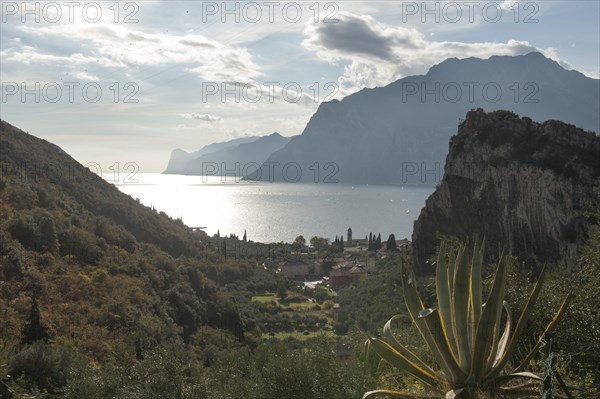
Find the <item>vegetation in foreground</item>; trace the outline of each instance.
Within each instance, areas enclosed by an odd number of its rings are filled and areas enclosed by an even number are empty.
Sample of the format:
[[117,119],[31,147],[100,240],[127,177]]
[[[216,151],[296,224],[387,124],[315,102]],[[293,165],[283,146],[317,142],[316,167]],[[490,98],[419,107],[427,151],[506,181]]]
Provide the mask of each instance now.
[[[0,397],[15,398],[239,398],[357,398],[378,386],[416,394],[424,392],[417,379],[362,359],[360,342],[396,313],[402,314],[395,336],[427,364],[435,362],[413,327],[410,316],[402,307],[403,290],[398,257],[393,256],[378,265],[372,278],[356,282],[337,296],[345,316],[332,324],[335,334],[319,334],[316,325],[331,325],[329,295],[324,290],[302,291],[276,274],[270,263],[279,251],[258,251],[256,256],[224,257],[218,249],[228,240],[191,232],[180,222],[142,206],[79,165],[60,150],[1,122],[0,154]],[[555,345],[557,368],[570,383],[587,389],[576,394],[580,397],[597,396],[600,379],[600,314],[594,305],[600,295],[600,206],[589,215],[597,224],[580,256],[580,271],[570,276],[557,272],[551,273],[516,347],[513,363],[525,361],[524,348],[531,348],[550,320],[544,310],[557,307],[571,288],[577,294],[556,333]],[[518,314],[526,302],[532,276],[520,264],[510,264],[507,270],[506,299]],[[428,276],[419,281],[420,294],[428,308],[435,302],[435,282]],[[283,333],[308,330],[311,335],[300,340],[287,337]],[[544,370],[538,354],[527,365],[536,371]],[[483,292],[488,292],[494,281],[484,269]],[[259,301],[258,295],[277,292],[275,300]],[[264,336],[272,328],[283,336],[274,338]],[[306,298],[314,299],[320,310],[309,308]],[[267,309],[272,301],[283,309]],[[296,297],[304,299],[296,306],[291,301]]]
[[[401,274],[406,306],[410,316],[436,361],[435,370],[394,337],[391,326],[395,316],[383,328],[385,339],[371,338],[366,342],[367,350],[375,353],[384,361],[402,371],[412,375],[438,394],[430,394],[429,398],[436,398],[449,387],[446,397],[463,398],[496,397],[537,397],[539,382],[544,379],[538,374],[523,371],[524,367],[534,355],[543,341],[543,335],[521,364],[509,372],[504,371],[541,291],[543,276],[538,280],[514,328],[510,307],[505,298],[506,279],[509,260],[505,257],[501,257],[487,301],[483,302],[482,272],[484,245],[475,245],[472,256],[469,260],[466,245],[462,245],[458,250],[447,253],[443,242],[438,254],[436,276],[437,308],[425,308],[417,290],[415,277],[404,261]],[[564,314],[572,297],[571,292],[564,301],[559,310],[545,330],[544,334],[552,332],[558,321]],[[412,395],[383,389],[369,392],[365,397],[381,393],[408,398]],[[514,385],[513,380],[534,380],[526,384]],[[502,327],[503,313],[505,320]]]

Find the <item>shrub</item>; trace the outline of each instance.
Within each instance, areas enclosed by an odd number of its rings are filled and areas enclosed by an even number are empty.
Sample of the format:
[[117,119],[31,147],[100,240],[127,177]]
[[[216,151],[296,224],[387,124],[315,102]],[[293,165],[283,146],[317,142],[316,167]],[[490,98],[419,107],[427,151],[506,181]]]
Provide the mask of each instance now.
[[9,223],[8,230],[12,237],[21,243],[22,246],[28,249],[34,250],[38,249],[39,240],[38,229],[33,217],[27,214],[20,214],[14,216]]
[[108,272],[107,270],[102,268],[103,269],[97,269],[92,272],[91,278],[93,282],[97,284],[102,283],[106,280],[108,276]]
[[69,255],[73,255],[81,264],[96,264],[102,256],[102,253],[96,242],[96,237],[90,233],[78,227],[71,227],[66,231],[59,234],[60,252],[62,256]]
[[63,347],[50,345],[41,341],[39,341],[24,347],[10,360],[9,364],[10,374],[13,379],[22,378],[29,384],[34,386],[41,390],[46,390],[51,393],[55,392],[66,384],[69,368],[72,363],[74,358],[70,351]]
[[40,252],[45,252],[58,253],[58,242],[57,235],[53,218],[49,215],[44,215],[39,218],[38,223],[38,232],[40,248]]

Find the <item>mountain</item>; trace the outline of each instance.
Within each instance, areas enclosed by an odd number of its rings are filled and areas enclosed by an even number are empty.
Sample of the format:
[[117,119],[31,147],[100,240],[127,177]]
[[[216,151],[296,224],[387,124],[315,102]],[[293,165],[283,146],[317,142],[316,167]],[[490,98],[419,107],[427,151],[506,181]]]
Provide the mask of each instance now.
[[96,359],[106,357],[116,345],[134,337],[158,343],[181,339],[186,343],[203,326],[225,330],[241,339],[244,333],[231,298],[204,273],[216,275],[208,269],[221,267],[223,259],[213,251],[209,236],[199,231],[193,232],[179,220],[173,220],[165,214],[144,206],[80,164],[56,145],[30,135],[0,119],[0,287],[0,308],[3,314],[0,342],[12,342],[19,339],[31,298],[37,298],[46,323],[51,326],[51,336]]
[[259,138],[250,142],[244,142],[237,145],[230,146],[198,156],[188,161],[181,173],[189,175],[219,175],[223,176],[228,173],[235,172],[237,176],[242,176],[244,171],[254,171],[258,169],[272,153],[282,148],[288,143],[290,139],[282,136],[278,132],[273,134]]
[[587,237],[589,226],[585,213],[596,193],[600,179],[600,136],[553,119],[539,124],[526,117],[521,118],[508,111],[486,112],[480,109],[469,112],[451,140],[442,181],[427,201],[413,227],[413,250],[416,269],[421,272],[432,272],[432,266],[425,263],[435,252],[441,236],[452,236],[463,240],[486,239],[487,254],[494,259],[502,248],[539,271],[542,266],[556,267],[572,271],[576,262],[577,250]]
[[197,151],[190,153],[180,149],[176,149],[172,151],[168,165],[166,169],[163,173],[166,174],[183,174],[188,163],[190,161],[204,155],[232,148],[238,145],[252,142],[260,138],[258,136],[251,136],[231,140],[226,142],[219,142],[210,144]]
[[[483,108],[489,111],[503,109],[529,116],[536,120],[558,119],[589,130],[600,131],[600,80],[588,78],[579,72],[563,68],[557,63],[536,52],[521,56],[494,56],[488,59],[469,58],[463,59],[449,59],[431,68],[426,75],[406,77],[384,87],[362,90],[341,100],[323,103],[309,121],[302,134],[293,138],[285,147],[270,156],[260,172],[247,176],[251,180],[304,181],[406,185],[411,184],[435,185],[441,178],[448,140],[453,133],[459,117],[474,108]],[[269,168],[275,172],[270,177]]]
[[[57,146],[22,131],[4,121],[0,121],[0,153],[2,177],[15,176],[20,184],[9,188],[16,201],[20,200],[27,201],[27,206],[32,207],[39,203],[46,204],[42,198],[53,196],[66,197],[77,203],[74,209],[67,208],[65,212],[75,213],[79,210],[92,213],[122,227],[131,233],[135,239],[154,245],[173,256],[200,254],[196,240],[191,240],[187,227],[179,221],[175,221],[163,213],[159,213],[141,205],[138,201],[120,192],[117,188],[83,166]],[[27,183],[30,179],[35,182],[35,187]],[[30,192],[35,188],[34,199]]]

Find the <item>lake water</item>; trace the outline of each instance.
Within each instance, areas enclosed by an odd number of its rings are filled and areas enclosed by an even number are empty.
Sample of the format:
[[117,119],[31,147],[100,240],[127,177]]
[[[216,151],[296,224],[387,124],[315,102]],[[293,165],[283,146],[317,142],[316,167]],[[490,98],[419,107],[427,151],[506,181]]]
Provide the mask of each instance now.
[[188,176],[153,174],[137,174],[128,180],[115,182],[112,173],[103,177],[115,185],[123,192],[175,218],[181,217],[186,226],[205,227],[208,234],[212,235],[219,230],[221,235],[237,234],[241,238],[246,229],[248,239],[260,242],[291,242],[299,235],[303,235],[307,240],[316,235],[332,239],[337,235],[346,235],[347,227],[352,227],[354,238],[361,238],[372,232],[381,234],[384,241],[391,232],[399,239],[411,237],[414,220],[418,217],[427,197],[434,191],[433,187],[424,188],[384,186],[355,186],[337,183],[321,184],[254,182],[228,181],[223,183],[219,177]]

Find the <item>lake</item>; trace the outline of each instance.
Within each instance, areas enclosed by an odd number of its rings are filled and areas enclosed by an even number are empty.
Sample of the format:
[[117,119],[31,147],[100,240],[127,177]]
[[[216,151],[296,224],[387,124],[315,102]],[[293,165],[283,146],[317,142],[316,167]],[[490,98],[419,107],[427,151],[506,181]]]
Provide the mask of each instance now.
[[245,229],[249,240],[261,242],[292,242],[298,235],[302,235],[308,240],[314,235],[333,239],[337,235],[343,235],[345,240],[348,227],[352,228],[354,238],[362,238],[370,232],[381,233],[382,240],[386,240],[390,233],[394,233],[397,239],[411,237],[414,222],[429,195],[433,192],[434,188],[356,185],[333,183],[290,183],[246,182],[235,180],[223,181],[218,177],[188,176],[145,173],[115,183],[113,174],[102,175],[107,181],[114,184],[123,192],[175,218],[181,218],[186,225],[194,227],[204,227],[209,236],[219,231],[222,236],[233,233],[242,238]]

